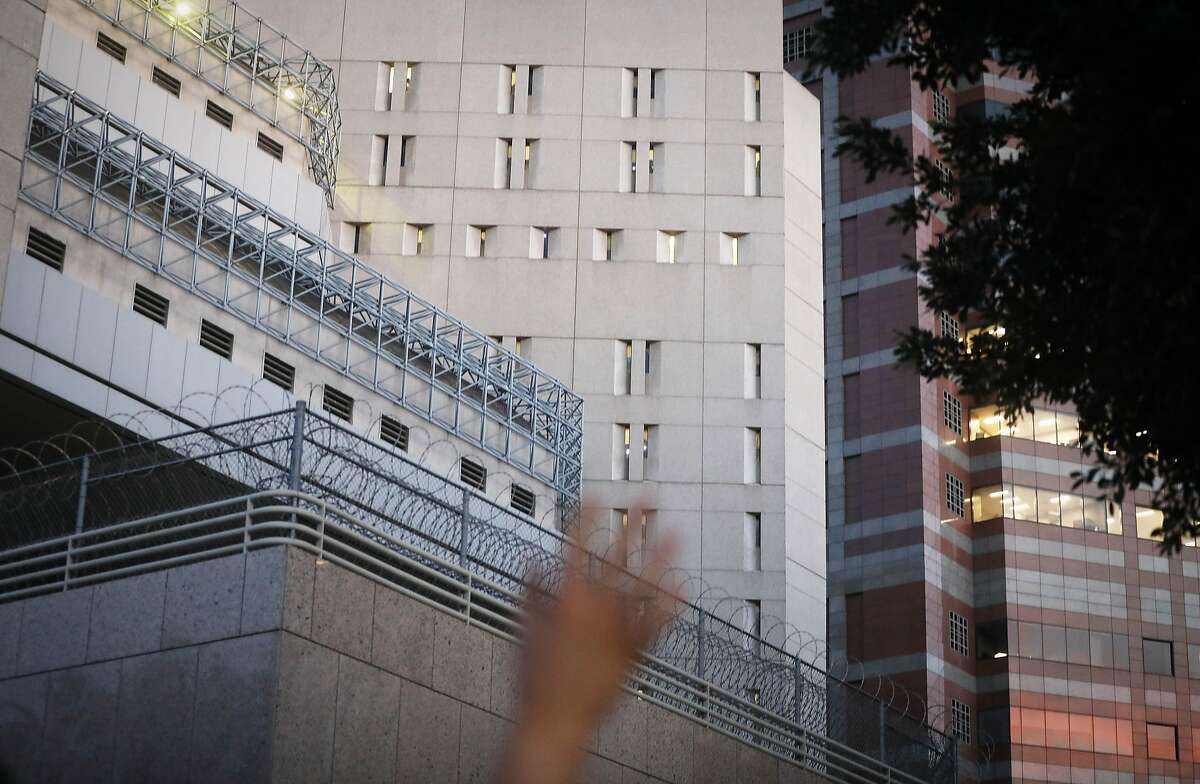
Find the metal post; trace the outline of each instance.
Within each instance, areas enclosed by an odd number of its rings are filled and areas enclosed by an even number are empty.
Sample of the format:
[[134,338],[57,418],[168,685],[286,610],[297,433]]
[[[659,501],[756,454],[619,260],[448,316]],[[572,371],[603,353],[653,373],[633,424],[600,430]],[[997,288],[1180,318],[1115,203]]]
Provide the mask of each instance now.
[[468,547],[469,505],[470,493],[464,489],[462,496],[460,523],[459,564],[461,568],[466,569],[468,560]]
[[82,533],[84,526],[84,519],[85,513],[87,485],[89,477],[90,463],[90,455],[84,455],[82,459],[80,474],[80,482],[77,505],[75,533]]
[[306,405],[304,401],[297,401],[295,406],[289,477],[289,490],[300,491],[301,467],[304,433],[304,422]]

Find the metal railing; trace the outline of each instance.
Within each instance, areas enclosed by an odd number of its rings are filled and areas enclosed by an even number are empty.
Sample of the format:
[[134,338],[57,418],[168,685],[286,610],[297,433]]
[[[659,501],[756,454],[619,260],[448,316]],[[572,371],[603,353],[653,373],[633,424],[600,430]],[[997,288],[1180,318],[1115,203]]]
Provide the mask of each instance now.
[[[318,539],[297,533],[296,539],[331,552],[335,538],[342,561],[379,578],[378,564],[396,555],[420,564],[435,585],[467,574],[493,614],[512,619],[526,571],[534,565],[552,588],[562,576],[567,539],[415,463],[407,457],[300,406],[296,408],[89,453],[79,458],[25,467],[13,463],[14,458],[38,462],[27,453],[0,454],[0,595],[25,595],[97,579],[110,568],[132,568],[147,553],[122,537],[135,529],[158,543],[200,537],[213,518],[241,529],[243,514],[253,518],[258,505],[299,507],[312,515],[273,511],[269,521],[317,528]],[[787,759],[799,759],[816,771],[840,781],[955,781],[957,759],[953,740],[794,655],[697,605],[686,603],[653,646],[634,683],[645,697]],[[235,544],[211,532],[195,540],[209,556]],[[355,536],[334,535],[323,521],[338,521]],[[256,534],[237,535],[237,545],[256,541]],[[239,511],[214,514],[232,504]]]
[[286,35],[230,0],[78,0],[79,3],[300,143],[305,148],[314,180],[325,192],[327,201],[332,209],[341,123],[333,68],[290,40]]
[[557,489],[568,519],[580,494],[583,402],[561,382],[333,246],[45,74],[38,73],[22,169],[21,198],[122,255],[361,384],[432,423]]

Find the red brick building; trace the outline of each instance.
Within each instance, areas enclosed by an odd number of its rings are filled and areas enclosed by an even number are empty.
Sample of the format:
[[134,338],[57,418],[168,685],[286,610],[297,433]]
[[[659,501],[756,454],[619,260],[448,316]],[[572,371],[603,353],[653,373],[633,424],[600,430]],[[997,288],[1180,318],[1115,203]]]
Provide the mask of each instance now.
[[[1047,404],[1016,423],[1006,423],[986,401],[971,400],[948,381],[926,382],[894,359],[897,332],[914,324],[965,338],[973,327],[929,311],[918,299],[916,276],[904,267],[905,255],[920,255],[939,227],[906,234],[887,223],[891,207],[912,192],[910,179],[886,176],[868,185],[858,164],[834,157],[833,124],[838,116],[869,117],[894,130],[919,154],[931,151],[931,124],[938,118],[1005,111],[1030,85],[1000,72],[934,93],[920,90],[905,70],[879,61],[852,79],[819,78],[806,84],[822,102],[823,126],[828,491],[829,645],[832,654],[862,663],[865,673],[886,675],[928,701],[930,721],[962,739],[964,780],[1034,782],[1106,782],[1195,781],[1199,777],[1200,691],[1200,671],[1200,561],[1194,548],[1172,558],[1161,557],[1150,535],[1160,519],[1145,491],[1134,492],[1112,513],[1070,477],[1087,462],[1077,447],[1078,423],[1068,406]],[[800,78],[821,1],[784,3],[784,66]]]

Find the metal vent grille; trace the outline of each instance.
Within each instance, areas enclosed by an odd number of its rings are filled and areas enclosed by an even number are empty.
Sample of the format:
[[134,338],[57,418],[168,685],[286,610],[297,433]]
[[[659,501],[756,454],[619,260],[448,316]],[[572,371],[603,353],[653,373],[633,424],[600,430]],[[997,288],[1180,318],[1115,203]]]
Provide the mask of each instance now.
[[409,427],[395,419],[383,414],[380,424],[380,439],[402,451],[407,451],[409,446]]
[[257,135],[257,148],[280,161],[283,161],[283,145],[279,142],[264,134],[260,131]]
[[165,297],[137,283],[134,292],[133,310],[154,322],[164,326],[167,324],[170,301]]
[[460,479],[464,484],[481,491],[486,491],[487,472],[484,466],[476,462],[466,458],[462,458],[460,462]]
[[101,32],[97,36],[97,48],[123,64],[126,62],[127,48],[115,40]]
[[264,353],[263,378],[289,392],[293,392],[295,379],[295,369],[292,365],[269,353]]
[[326,384],[323,390],[322,404],[323,410],[336,417],[345,421],[352,421],[354,399],[348,395]]
[[202,320],[199,341],[201,346],[227,359],[231,359],[234,339],[232,333],[206,320]]
[[536,497],[532,491],[521,485],[513,484],[511,490],[510,507],[514,510],[523,515],[533,517],[536,507]]
[[152,81],[159,86],[176,97],[179,97],[181,93],[181,84],[180,80],[172,76],[158,67],[154,67],[152,74]]
[[58,271],[62,271],[64,264],[66,247],[65,243],[30,225],[28,232],[26,251],[28,255]]
[[206,116],[231,131],[233,127],[233,113],[210,100],[206,101]]

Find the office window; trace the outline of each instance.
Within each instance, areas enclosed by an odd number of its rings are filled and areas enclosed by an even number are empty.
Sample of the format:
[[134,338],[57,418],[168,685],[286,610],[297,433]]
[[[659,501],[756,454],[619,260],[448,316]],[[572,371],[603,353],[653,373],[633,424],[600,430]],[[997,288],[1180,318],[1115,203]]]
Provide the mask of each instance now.
[[387,415],[382,415],[380,422],[380,438],[383,442],[407,453],[409,447],[410,433],[409,426]]
[[949,121],[950,111],[948,96],[936,90],[933,94],[933,118],[936,123],[946,123]]
[[953,518],[962,518],[965,514],[965,488],[963,482],[956,476],[950,473],[945,473],[945,494],[947,510]]
[[972,735],[971,728],[971,714],[969,706],[955,698],[951,698],[951,734],[965,744],[970,744]]
[[967,619],[951,609],[948,614],[948,629],[949,643],[952,650],[964,656],[969,656],[969,632]]
[[487,243],[489,230],[493,227],[472,225],[468,227],[467,236],[467,244],[465,256],[469,257],[485,257],[487,254]]
[[1177,731],[1175,726],[1161,724],[1147,723],[1147,735],[1148,755],[1150,759],[1177,760],[1178,756]]
[[730,266],[735,266],[741,263],[745,234],[739,233],[727,233],[721,234],[720,260],[720,264]]
[[33,226],[29,226],[25,251],[28,256],[60,272],[64,269],[66,244],[57,238]]
[[744,470],[744,482],[750,484],[756,484],[761,482],[762,474],[762,437],[761,428],[752,427],[745,429],[744,436],[745,449]]
[[133,310],[154,322],[163,326],[167,324],[169,309],[169,300],[165,297],[140,284],[135,284],[133,304]]
[[1143,639],[1143,669],[1145,673],[1169,676],[1174,676],[1173,657],[1173,642],[1150,639]]
[[206,320],[202,320],[200,330],[199,345],[226,359],[231,359],[234,342],[234,334]]
[[257,148],[277,160],[282,161],[284,154],[284,148],[283,144],[268,136],[258,131],[256,144]]
[[596,261],[602,260],[607,261],[612,261],[615,257],[615,252],[619,230],[615,229],[598,229],[593,230],[593,248],[592,259]]
[[762,191],[762,154],[761,147],[757,145],[747,145],[744,153],[745,165],[745,187],[744,196],[760,196]]
[[943,390],[943,416],[945,427],[957,435],[962,433],[962,406],[961,401],[947,390]]
[[352,421],[355,400],[349,395],[327,384],[323,387],[322,406],[323,410],[338,418],[348,422]]
[[511,488],[510,499],[510,507],[520,514],[529,517],[533,517],[536,509],[536,496],[532,491],[521,485],[513,484]]
[[99,31],[97,35],[97,48],[114,59],[123,64],[125,63],[127,54],[127,48],[112,38]]
[[761,559],[762,541],[762,527],[761,512],[747,512],[744,516],[743,559],[743,570],[748,571],[760,571],[762,567]]
[[210,119],[229,130],[233,129],[233,114],[228,110],[215,103],[211,100],[206,100],[206,116]]
[[160,87],[175,97],[179,97],[181,93],[181,81],[155,65],[152,70],[152,80],[154,84]]
[[657,248],[656,259],[657,263],[675,264],[679,259],[681,248],[681,231],[659,230],[657,237]]
[[956,341],[961,339],[961,334],[959,322],[955,317],[946,312],[939,312],[940,333],[942,337],[949,338]]
[[530,227],[530,236],[529,259],[546,259],[551,258],[551,244],[555,229],[552,227]]
[[460,480],[469,487],[482,492],[486,492],[487,472],[486,468],[481,464],[473,460],[464,457],[460,461]]
[[390,138],[386,135],[374,135],[372,139],[371,158],[371,168],[369,178],[369,184],[373,186],[385,185]]
[[402,254],[410,256],[424,254],[427,248],[426,242],[429,226],[425,224],[406,223],[403,228],[402,245]]

